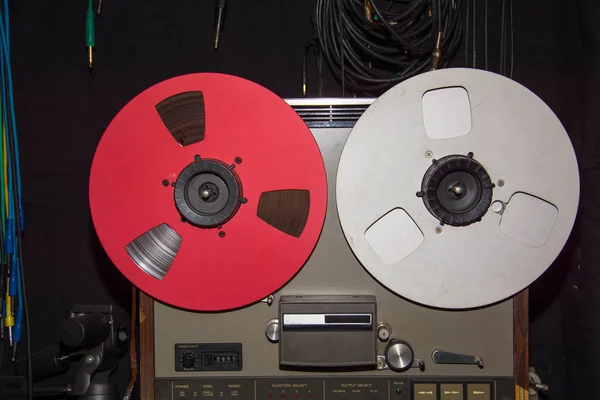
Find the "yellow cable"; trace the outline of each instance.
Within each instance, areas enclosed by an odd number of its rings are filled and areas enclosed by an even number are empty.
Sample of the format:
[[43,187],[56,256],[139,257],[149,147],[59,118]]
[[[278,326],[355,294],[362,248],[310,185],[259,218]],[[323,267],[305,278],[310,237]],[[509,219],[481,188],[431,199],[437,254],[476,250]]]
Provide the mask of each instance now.
[[5,326],[8,327],[13,327],[14,325],[14,317],[12,314],[12,298],[9,294],[8,287],[9,289],[9,282],[10,278],[7,278],[6,285],[7,289],[6,294],[6,305]]
[[8,172],[7,153],[6,130],[6,126],[3,122],[2,130],[3,152],[3,158],[4,162],[3,169],[4,178],[5,210],[7,217],[8,215],[8,198],[9,194],[8,189]]
[[5,327],[8,327],[9,337],[9,344],[12,348],[13,342],[13,336],[12,338],[13,333],[14,321],[14,317],[12,314],[12,298],[9,294],[9,282],[10,278],[7,278],[7,284],[5,308],[6,314],[4,319],[4,323]]

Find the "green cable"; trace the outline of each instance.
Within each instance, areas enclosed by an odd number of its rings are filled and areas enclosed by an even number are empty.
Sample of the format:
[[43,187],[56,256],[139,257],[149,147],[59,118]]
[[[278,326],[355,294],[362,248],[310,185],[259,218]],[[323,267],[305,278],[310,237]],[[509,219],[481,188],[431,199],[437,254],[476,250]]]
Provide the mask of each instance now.
[[[4,140],[0,140],[0,194],[1,198],[0,203],[0,215],[1,221],[2,237],[5,238],[6,236],[6,215],[5,206],[6,208],[5,200],[6,192],[5,194],[4,163],[5,145]],[[4,127],[3,113],[0,111],[0,129]],[[6,261],[6,256],[4,252],[0,256],[0,262],[3,263]],[[0,110],[2,110],[2,97],[0,97]],[[0,138],[2,138],[2,132],[0,131]]]
[[92,0],[89,0],[88,5],[86,16],[86,45],[88,49],[88,56],[89,68],[92,69],[93,65],[93,50],[95,46],[95,25],[94,12],[93,7]]

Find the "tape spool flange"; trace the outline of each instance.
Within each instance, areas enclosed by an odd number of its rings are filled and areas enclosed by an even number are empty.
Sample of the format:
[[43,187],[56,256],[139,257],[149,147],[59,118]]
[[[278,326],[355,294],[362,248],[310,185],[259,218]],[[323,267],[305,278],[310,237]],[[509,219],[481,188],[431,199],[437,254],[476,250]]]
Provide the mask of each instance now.
[[573,227],[579,199],[579,178],[576,157],[570,140],[559,120],[545,103],[525,87],[500,75],[479,70],[457,68],[429,72],[410,79],[392,88],[371,105],[355,125],[343,149],[337,175],[336,192],[338,212],[346,239],[360,262],[373,277],[398,295],[427,306],[452,309],[481,307],[506,299],[528,286],[546,270],[559,254]]
[[111,122],[98,145],[92,165],[89,190],[91,213],[99,239],[111,260],[132,283],[158,300],[180,308],[202,311],[220,311],[243,307],[266,297],[285,285],[302,267],[315,247],[323,226],[326,211],[327,187],[324,163],[314,137],[296,112],[279,97],[263,87],[244,79],[224,74],[203,73],[180,76],[160,83],[142,92],[124,107]]

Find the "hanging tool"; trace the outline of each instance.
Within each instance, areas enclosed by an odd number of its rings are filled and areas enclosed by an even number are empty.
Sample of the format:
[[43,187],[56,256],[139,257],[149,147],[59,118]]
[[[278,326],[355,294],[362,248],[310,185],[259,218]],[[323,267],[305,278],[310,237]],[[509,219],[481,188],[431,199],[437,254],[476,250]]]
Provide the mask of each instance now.
[[95,47],[95,20],[93,7],[92,0],[88,0],[88,7],[86,15],[86,45],[88,49],[88,67],[91,71],[93,68],[93,51]]
[[226,0],[217,0],[217,8],[216,13],[217,11],[216,28],[214,47],[215,51],[218,50],[220,36],[220,32],[222,29],[224,18],[226,4]]

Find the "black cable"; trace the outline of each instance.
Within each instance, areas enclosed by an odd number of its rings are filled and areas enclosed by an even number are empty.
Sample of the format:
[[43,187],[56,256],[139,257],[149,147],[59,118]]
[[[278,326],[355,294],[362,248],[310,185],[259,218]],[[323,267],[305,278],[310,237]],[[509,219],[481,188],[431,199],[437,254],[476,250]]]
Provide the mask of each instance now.
[[[18,188],[16,179],[12,179],[14,202],[16,210],[15,211],[16,218],[17,246],[18,256],[20,260],[19,264],[21,287],[21,293],[23,304],[23,311],[27,348],[27,353],[28,387],[28,399],[33,400],[33,384],[31,341],[31,334],[27,293],[26,288],[26,283],[24,263],[21,235],[21,224],[19,216],[20,214],[18,196]],[[14,138],[13,135],[7,135],[8,141],[12,171],[16,171],[15,148]],[[10,123],[10,118],[8,122]]]
[[488,21],[489,17],[488,8],[488,0],[485,0],[484,5],[484,46],[485,70],[489,70],[488,51]]
[[466,20],[465,26],[464,49],[464,66],[467,67],[469,66],[469,46],[470,40],[469,42],[470,35],[469,37],[470,25],[470,2],[467,0],[465,22]]
[[374,0],[369,0],[370,4],[380,20],[382,25],[386,31],[390,34],[392,38],[396,40],[407,50],[412,52],[421,54],[430,52],[430,49],[426,47],[421,47],[414,44],[407,40],[401,35],[393,29],[389,22],[385,20],[385,19],[379,10],[376,6]]
[[506,0],[502,0],[501,19],[500,45],[500,67],[499,72],[501,75],[505,75],[505,63],[506,59],[505,46],[505,12]]
[[443,32],[442,25],[442,7],[441,0],[438,0],[437,3],[437,7],[438,25],[438,32]]
[[[1,313],[4,314],[4,299],[6,292],[7,287],[6,284],[8,272],[8,265],[6,261],[5,251],[4,236],[3,230],[0,234],[0,305],[3,309]],[[0,322],[0,339],[4,339],[5,330],[4,321],[6,316],[3,316],[3,318]],[[2,362],[0,357],[0,374],[2,370]]]
[[317,69],[318,89],[318,96],[322,98],[323,85],[323,81],[322,68],[323,58],[321,53],[316,45],[316,39],[312,39],[307,42],[303,56],[302,69],[302,96],[306,97],[308,93],[308,89],[307,70],[308,68],[307,63],[310,50],[312,49]]
[[340,10],[339,12],[338,25],[339,38],[340,48],[341,70],[341,79],[342,93],[342,97],[345,97],[345,55],[343,49],[342,51],[344,40],[344,25],[342,8],[344,0],[338,0],[338,6]]
[[472,39],[473,43],[472,42],[473,62],[473,68],[477,68],[476,55],[476,51],[477,47],[476,42],[476,31],[477,19],[476,2],[479,0],[473,0],[473,4],[472,8],[473,12],[472,19],[472,25],[473,23],[472,30],[473,35]]
[[323,72],[322,68],[323,62],[323,57],[321,52],[318,48],[318,46],[313,46],[315,59],[316,59],[317,66],[318,80],[318,96],[322,98],[323,86],[323,76],[322,72]]
[[510,44],[511,42],[510,49],[510,69],[509,78],[513,79],[514,69],[514,31],[513,10],[513,0],[510,0],[510,11],[509,9],[510,15]]
[[[2,372],[2,370],[4,358],[4,352],[5,342],[3,341],[1,342],[0,343],[0,375]],[[1,328],[4,329],[4,327]]]
[[315,43],[315,39],[311,39],[307,44],[305,47],[304,56],[303,54],[302,73],[302,96],[305,97],[307,92],[307,62],[308,54],[310,50],[314,45]]
[[439,68],[447,67],[461,45],[465,21],[464,8],[465,0],[415,0],[408,2],[393,2],[378,0],[330,0],[315,0],[313,21],[320,59],[325,61],[334,75],[341,83],[343,92],[349,91],[358,94],[378,95],[398,83],[415,75],[428,71],[432,68],[432,57],[440,31],[441,33]]

